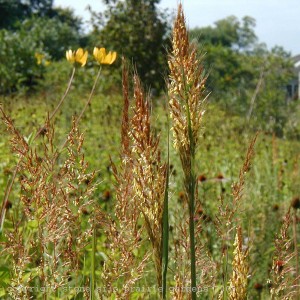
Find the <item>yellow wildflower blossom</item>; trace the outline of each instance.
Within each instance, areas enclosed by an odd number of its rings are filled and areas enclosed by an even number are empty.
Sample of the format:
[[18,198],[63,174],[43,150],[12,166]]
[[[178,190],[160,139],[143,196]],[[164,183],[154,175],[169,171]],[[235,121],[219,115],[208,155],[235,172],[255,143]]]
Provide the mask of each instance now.
[[42,64],[43,58],[44,60],[45,55],[40,53],[35,53],[35,57],[37,61],[38,66],[39,65]]
[[111,65],[116,60],[117,54],[114,50],[113,52],[109,51],[107,54],[105,48],[99,48],[95,47],[93,53],[94,56],[96,60],[99,64],[107,64]]
[[67,60],[71,63],[76,63],[74,62],[80,63],[82,67],[86,65],[88,55],[88,51],[85,51],[81,48],[80,48],[76,51],[74,51],[70,50],[66,51],[66,56]]
[[38,65],[42,65],[46,66],[50,65],[51,62],[48,60],[46,60],[46,55],[41,53],[36,52],[35,55],[36,60],[37,64]]

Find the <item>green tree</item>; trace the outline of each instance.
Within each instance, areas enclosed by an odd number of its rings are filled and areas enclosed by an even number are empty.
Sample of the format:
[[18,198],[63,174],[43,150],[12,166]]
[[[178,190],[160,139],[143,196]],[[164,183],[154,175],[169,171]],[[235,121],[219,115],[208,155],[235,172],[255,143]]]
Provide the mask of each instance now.
[[290,56],[284,49],[277,47],[269,51],[264,44],[259,44],[258,39],[255,33],[255,20],[250,17],[244,17],[241,22],[235,17],[232,16],[225,19],[217,21],[214,26],[193,29],[190,33],[192,38],[196,39],[200,47],[206,54],[206,68],[210,70],[210,75],[208,79],[208,89],[212,91],[211,99],[219,103],[223,109],[231,113],[239,114],[246,117],[251,120],[251,124],[257,128],[274,131],[279,135],[283,133],[283,128],[288,120],[288,115],[292,106],[287,104],[286,99],[286,87],[292,76],[292,65],[290,60]]
[[48,16],[52,10],[53,8],[53,0],[23,0],[25,5],[27,5],[30,9],[31,14],[35,14],[41,16]]
[[0,29],[13,29],[17,22],[24,19],[30,15],[30,10],[28,6],[24,4],[21,0],[0,0]]
[[35,52],[41,52],[39,45],[35,39],[30,35],[19,32],[13,32],[6,30],[0,30],[0,62],[6,62],[0,64],[0,94],[14,92],[25,86],[28,87],[35,84],[35,80],[40,74],[40,66],[37,65],[35,57]]
[[289,54],[281,47],[276,46],[270,51],[266,52],[264,56],[259,56],[255,58],[258,60],[257,64],[264,65],[262,69],[264,73],[261,89],[257,96],[254,106],[254,112],[253,116],[255,124],[263,124],[262,129],[273,131],[278,135],[283,136],[284,128],[290,117],[293,113],[297,104],[296,102],[289,103],[287,100],[287,86],[289,82],[293,77],[293,64]]
[[101,14],[93,14],[92,20],[94,27],[93,37],[92,40],[94,45],[108,48],[117,51],[119,55],[123,55],[133,62],[144,84],[148,86],[159,90],[163,87],[166,65],[166,53],[165,48],[168,42],[168,37],[169,27],[166,14],[158,10],[157,5],[161,0],[127,0],[123,1],[109,0],[103,1],[107,6],[107,10]]
[[80,43],[80,35],[75,26],[73,28],[67,24],[62,22],[56,18],[47,18],[34,17],[25,20],[22,24],[20,31],[24,35],[30,31],[30,34],[45,52],[47,52],[51,57],[51,59],[58,60],[65,57],[65,51],[69,48],[77,47]]
[[191,31],[191,36],[198,39],[200,43],[204,45],[209,44],[207,45],[222,46],[228,48],[235,49],[241,51],[245,51],[254,46],[257,41],[257,37],[254,30],[255,25],[255,21],[252,17],[246,16],[242,19],[241,23],[236,16],[230,16],[226,18],[215,22],[213,27],[211,26],[200,28],[196,28]]
[[[53,1],[47,0],[40,1],[36,0],[25,1],[15,0],[9,1],[5,0],[1,0],[0,5],[3,5],[8,14],[8,20],[4,19],[4,23],[2,27],[0,29],[0,60],[5,63],[0,64],[0,93],[8,93],[16,91],[23,87],[30,88],[36,85],[39,78],[43,77],[45,70],[45,66],[37,61],[36,55],[40,55],[44,57],[43,61],[55,60],[59,60],[65,56],[65,51],[69,48],[79,47],[84,39],[81,29],[81,19],[75,16],[72,10],[52,7]],[[0,15],[4,13],[0,10]]]

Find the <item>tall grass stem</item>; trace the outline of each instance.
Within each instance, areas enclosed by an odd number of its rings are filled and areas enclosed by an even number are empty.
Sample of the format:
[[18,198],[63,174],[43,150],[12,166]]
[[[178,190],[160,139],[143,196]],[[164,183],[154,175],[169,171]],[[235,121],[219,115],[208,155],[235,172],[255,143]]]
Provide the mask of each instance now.
[[[166,182],[164,199],[163,216],[163,225],[162,246],[162,294],[163,292],[162,298],[166,300],[167,290],[167,276],[168,262],[169,240],[169,220],[168,199],[169,177],[169,167],[170,169],[169,163],[170,159],[169,158],[170,151],[169,146],[169,127],[168,130],[168,139],[167,144],[168,142],[167,151],[168,151],[167,156]],[[169,119],[168,121],[168,128],[169,126]]]

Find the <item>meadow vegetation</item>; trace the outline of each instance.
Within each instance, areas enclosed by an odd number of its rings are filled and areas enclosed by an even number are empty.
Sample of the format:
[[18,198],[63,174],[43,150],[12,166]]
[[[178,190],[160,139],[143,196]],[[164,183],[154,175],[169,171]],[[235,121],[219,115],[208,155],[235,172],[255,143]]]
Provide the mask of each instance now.
[[[93,33],[82,34],[80,21],[71,11],[53,8],[52,1],[11,1],[15,10],[9,22],[3,23],[0,33],[1,80],[0,169],[1,210],[0,221],[0,299],[11,299],[299,299],[300,141],[299,100],[286,98],[285,86],[293,75],[289,56],[281,47],[269,51],[257,41],[254,31],[254,20],[248,17],[240,21],[233,17],[217,22],[214,27],[187,30],[181,4],[171,27],[165,13],[158,13],[155,0],[140,1],[137,11],[132,9],[137,1],[107,1],[106,17],[97,25],[98,14],[93,13]],[[145,24],[140,24],[138,10],[147,16]],[[123,44],[130,40],[124,49],[126,57],[121,57]],[[126,18],[126,8],[130,13],[132,24]],[[26,28],[32,28],[32,34],[28,37]],[[160,35],[158,46],[153,42]]]

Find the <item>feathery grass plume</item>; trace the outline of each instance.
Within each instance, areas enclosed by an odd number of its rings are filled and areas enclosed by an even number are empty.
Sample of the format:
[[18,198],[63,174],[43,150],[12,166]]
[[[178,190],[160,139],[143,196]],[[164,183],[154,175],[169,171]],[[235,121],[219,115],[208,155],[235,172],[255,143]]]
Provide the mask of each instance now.
[[297,299],[298,286],[296,284],[299,278],[294,279],[295,269],[293,264],[294,254],[292,247],[292,243],[291,239],[289,235],[289,231],[292,220],[291,219],[291,215],[290,208],[284,217],[282,226],[279,234],[275,240],[275,251],[274,255],[272,268],[271,273],[271,299],[274,300],[285,299],[283,300],[293,299]]
[[226,294],[227,292],[226,286],[228,281],[228,262],[229,258],[228,249],[230,244],[231,238],[230,234],[234,227],[234,223],[239,215],[238,213],[242,203],[242,199],[245,186],[246,182],[246,175],[250,170],[252,161],[255,153],[254,148],[258,136],[258,132],[252,139],[249,144],[242,168],[240,170],[239,174],[239,178],[237,182],[233,183],[232,188],[232,195],[233,199],[229,203],[224,201],[223,197],[220,198],[220,203],[218,209],[218,213],[215,217],[215,221],[214,221],[216,230],[222,242],[221,249],[222,247],[222,263],[220,263],[221,268],[223,269],[218,272],[223,274],[222,278],[223,282],[223,294]]
[[116,197],[115,218],[107,216],[99,220],[100,223],[104,223],[110,250],[108,254],[108,259],[104,265],[104,270],[102,277],[104,284],[104,296],[109,297],[115,296],[119,299],[130,299],[134,285],[140,278],[147,262],[149,258],[149,253],[143,254],[140,259],[136,256],[136,252],[142,253],[140,248],[143,243],[142,236],[142,232],[143,228],[139,226],[139,222],[141,213],[139,208],[136,204],[136,193],[132,183],[134,179],[133,166],[134,162],[133,157],[133,153],[131,150],[132,142],[129,136],[130,125],[129,122],[129,102],[128,79],[128,73],[127,64],[123,58],[123,94],[124,102],[121,135],[122,135],[121,156],[121,166],[117,168],[115,164],[112,162],[113,173],[116,181],[115,188]]
[[246,181],[246,175],[249,171],[250,170],[252,161],[255,154],[254,147],[259,133],[257,132],[250,142],[250,144],[249,144],[244,162],[239,174],[239,180],[232,185],[232,192],[233,200],[232,205],[230,211],[228,211],[227,220],[228,225],[230,226],[236,214],[240,207]]
[[133,172],[134,176],[133,185],[135,192],[135,204],[143,215],[146,229],[152,245],[157,276],[157,281],[158,287],[162,287],[162,244],[163,224],[162,220],[163,216],[164,201],[166,184],[166,174],[167,176],[166,164],[161,162],[161,154],[159,148],[159,138],[155,137],[151,131],[150,116],[149,99],[145,99],[141,84],[139,77],[135,74],[133,79],[134,83],[134,94],[135,104],[133,110],[134,113],[130,123],[131,127],[130,134],[132,141],[132,152],[134,153]]
[[203,68],[202,61],[198,56],[196,45],[189,42],[188,33],[186,28],[182,5],[179,3],[178,11],[173,30],[172,46],[172,50],[168,58],[168,63],[170,71],[168,88],[170,113],[173,123],[174,146],[179,152],[182,166],[184,173],[184,180],[185,192],[188,200],[189,208],[190,247],[192,299],[196,299],[196,282],[196,268],[195,245],[194,221],[195,205],[196,181],[195,168],[194,163],[200,128],[204,110],[203,106],[206,99],[205,92],[205,84],[207,77]]
[[187,163],[195,152],[198,140],[201,123],[204,112],[204,104],[206,99],[205,92],[205,85],[207,77],[202,64],[202,57],[198,58],[197,48],[196,44],[189,43],[188,33],[186,27],[181,3],[178,8],[178,12],[173,31],[172,47],[172,51],[169,56],[168,61],[170,71],[168,91],[170,100],[169,102],[173,124],[174,146],[178,149],[181,156],[182,162]]
[[[158,148],[159,140],[151,133],[149,101],[144,96],[139,78],[135,74],[133,79],[134,85],[134,95],[135,103],[132,109],[133,115],[130,119],[129,114],[128,72],[126,68],[123,71],[123,88],[124,104],[122,126],[122,151],[121,156],[122,164],[119,171],[113,164],[113,171],[117,182],[116,187],[117,202],[116,205],[116,223],[107,222],[110,224],[108,233],[111,251],[109,255],[111,257],[110,262],[106,263],[104,275],[104,279],[107,290],[111,289],[116,278],[120,279],[126,289],[122,291],[122,299],[129,299],[130,295],[130,288],[139,278],[149,256],[148,252],[144,255],[142,260],[137,264],[133,250],[137,251],[140,247],[142,235],[142,231],[145,227],[152,245],[155,265],[157,273],[157,282],[159,287],[161,287],[162,281],[162,219],[166,180],[166,165],[161,162],[160,153]],[[143,219],[144,227],[138,229],[138,221]]]
[[[26,273],[27,282],[21,283],[24,289],[29,289],[33,286],[43,288],[51,285],[51,293],[68,284],[70,286],[72,278],[79,278],[80,259],[91,234],[90,223],[83,211],[92,203],[91,199],[94,189],[93,179],[94,174],[87,174],[87,166],[82,151],[83,138],[73,121],[73,127],[69,135],[67,148],[68,152],[68,157],[60,168],[55,162],[56,150],[53,143],[54,135],[54,130],[48,120],[45,126],[46,130],[42,147],[32,147],[25,153],[19,165],[20,182],[21,190],[19,204],[15,206],[19,217],[19,222],[15,224],[14,230],[6,233],[8,240],[17,240],[23,258],[15,259],[14,250],[15,245],[7,243],[5,249],[8,253],[12,253],[13,263],[12,282],[19,281],[20,274]],[[21,143],[15,147],[16,152],[23,143],[19,138],[20,135],[14,127],[12,121],[6,118],[9,130],[13,136],[12,141]],[[12,288],[10,292],[14,295],[19,292]],[[38,293],[38,289],[33,289],[33,293]],[[21,232],[21,238],[17,235]]]
[[229,300],[242,300],[247,298],[247,288],[248,280],[249,268],[247,260],[248,256],[248,249],[245,251],[243,251],[242,246],[242,231],[241,227],[238,227],[234,244],[235,248],[233,252],[234,256],[232,264],[232,274],[231,278],[229,282]]

